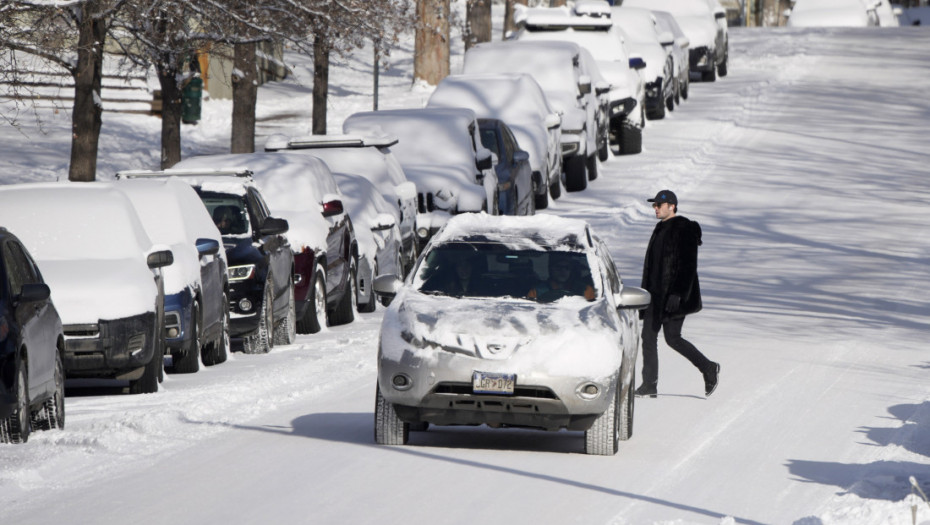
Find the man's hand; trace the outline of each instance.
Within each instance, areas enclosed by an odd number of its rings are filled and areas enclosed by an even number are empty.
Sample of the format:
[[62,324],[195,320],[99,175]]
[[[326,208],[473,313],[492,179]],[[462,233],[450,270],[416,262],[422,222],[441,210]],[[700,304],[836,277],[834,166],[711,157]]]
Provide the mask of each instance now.
[[665,311],[669,313],[673,313],[678,311],[680,307],[680,296],[673,294],[668,297],[666,303],[665,307]]

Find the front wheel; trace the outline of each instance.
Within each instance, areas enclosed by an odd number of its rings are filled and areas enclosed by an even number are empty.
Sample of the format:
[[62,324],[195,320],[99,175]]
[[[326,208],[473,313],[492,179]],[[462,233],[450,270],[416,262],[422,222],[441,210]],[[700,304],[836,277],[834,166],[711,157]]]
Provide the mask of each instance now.
[[326,303],[327,305],[325,274],[321,266],[317,265],[314,271],[312,281],[310,284],[310,299],[309,304],[304,314],[298,321],[297,329],[299,333],[313,334],[318,332],[324,327],[328,325],[327,320]]
[[38,411],[32,414],[32,425],[34,429],[40,430],[63,429],[65,424],[65,413],[64,368],[62,363],[61,354],[56,350],[56,360],[54,373],[55,391],[52,397],[45,401]]
[[341,325],[350,323],[354,320],[357,307],[356,281],[356,264],[353,258],[351,260],[344,293],[333,315],[333,325]]
[[130,381],[129,390],[129,394],[142,394],[155,393],[158,391],[159,377],[162,374],[164,365],[164,347],[160,343],[156,341],[156,349],[150,361],[145,365],[143,375],[138,379]]
[[0,443],[12,443],[17,444],[27,442],[30,434],[30,412],[29,405],[27,376],[25,368],[27,363],[23,360],[16,377],[16,389],[17,403],[16,408],[10,416],[0,421]]
[[566,190],[571,192],[584,190],[587,186],[587,180],[586,157],[581,155],[574,155],[565,160],[566,186]]
[[585,453],[591,455],[615,455],[619,448],[620,428],[619,378],[613,386],[612,392],[613,398],[606,411],[598,417],[590,429],[585,432]]
[[199,370],[201,346],[200,337],[199,306],[195,302],[191,310],[191,316],[189,324],[190,338],[187,347],[183,351],[172,354],[172,371],[179,373],[194,373]]
[[621,134],[621,154],[625,155],[642,153],[642,129],[629,122],[623,122]]
[[213,341],[206,346],[202,352],[202,363],[206,366],[212,366],[226,361],[228,356],[229,342],[229,318],[228,299],[225,293],[222,298],[223,310],[222,323],[219,336]]
[[727,76],[728,72],[728,67],[727,63],[728,61],[726,58],[722,63],[717,66],[717,74],[719,77],[723,77]]
[[402,421],[397,415],[392,404],[386,401],[380,391],[380,387],[376,385],[376,403],[374,415],[374,435],[376,443],[384,445],[403,445],[407,444],[409,437],[410,425]]
[[635,396],[632,381],[626,391],[627,398],[626,402],[622,403],[619,421],[620,426],[619,435],[619,440],[624,441],[628,440],[632,437],[633,429],[634,402]]
[[288,283],[288,304],[285,318],[280,321],[274,329],[274,344],[279,345],[285,345],[292,344],[296,339],[296,305],[294,291],[293,276]]
[[245,353],[251,354],[266,353],[270,352],[274,344],[273,335],[273,301],[274,301],[271,276],[270,275],[265,284],[262,303],[259,315],[259,325],[257,329],[246,337],[244,342],[243,349]]

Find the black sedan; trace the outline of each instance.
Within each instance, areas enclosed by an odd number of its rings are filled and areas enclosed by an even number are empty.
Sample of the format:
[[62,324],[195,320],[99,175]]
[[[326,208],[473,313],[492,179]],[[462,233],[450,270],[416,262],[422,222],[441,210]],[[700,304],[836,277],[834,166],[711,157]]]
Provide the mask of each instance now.
[[532,169],[529,162],[529,154],[520,148],[510,129],[504,121],[497,119],[483,118],[478,120],[482,145],[497,156],[498,161],[495,167],[498,183],[499,195],[498,208],[501,215],[535,215],[535,210],[534,190],[532,176]]
[[62,322],[50,298],[50,290],[27,250],[17,237],[0,226],[0,443],[22,443],[27,441],[31,430],[46,430],[64,427],[65,419],[64,390],[64,370],[61,352],[64,347]]

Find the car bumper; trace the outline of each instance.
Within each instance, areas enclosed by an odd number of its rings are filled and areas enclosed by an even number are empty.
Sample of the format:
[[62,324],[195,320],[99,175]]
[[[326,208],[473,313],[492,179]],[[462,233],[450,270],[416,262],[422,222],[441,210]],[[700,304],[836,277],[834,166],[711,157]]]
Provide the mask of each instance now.
[[[400,360],[381,358],[379,362],[379,387],[386,400],[393,403],[399,417],[408,422],[428,422],[439,425],[479,425],[528,427],[549,430],[585,430],[608,408],[611,398],[609,394],[610,386],[617,378],[617,371],[595,378],[569,375],[555,376],[519,366],[508,360],[487,360],[438,350],[427,366],[411,352],[403,352]],[[475,371],[516,374],[516,382],[513,395],[491,395],[473,393],[472,376]],[[599,392],[596,396],[583,395],[582,389],[593,384]],[[398,387],[398,377],[403,377],[407,384]]]
[[264,297],[264,281],[260,279],[249,279],[230,283],[230,321],[229,330],[231,339],[247,336],[259,328],[260,314]]
[[66,376],[70,378],[85,377],[97,377],[123,379],[135,379],[137,374],[141,375],[145,365],[150,362],[155,352],[156,336],[161,328],[156,326],[156,316],[154,311],[131,317],[88,324],[73,324],[64,326],[65,343],[64,362]]
[[193,297],[188,289],[179,293],[165,296],[165,338],[166,348],[169,353],[184,351],[188,348],[191,337],[190,328]]
[[697,48],[693,48],[689,50],[689,68],[691,72],[704,72],[711,71],[715,68],[714,51],[706,47],[701,47]]
[[19,364],[13,349],[15,345],[5,341],[0,349],[0,419],[8,418],[16,408],[18,404],[15,392],[15,381],[17,376]]

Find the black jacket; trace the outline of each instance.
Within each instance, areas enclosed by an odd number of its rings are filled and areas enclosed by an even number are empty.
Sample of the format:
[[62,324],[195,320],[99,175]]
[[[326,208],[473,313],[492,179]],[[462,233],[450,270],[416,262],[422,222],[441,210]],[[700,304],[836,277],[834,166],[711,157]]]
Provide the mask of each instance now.
[[[702,232],[699,224],[682,216],[677,216],[657,224],[650,239],[645,258],[641,285],[652,294],[652,301],[649,307],[653,314],[653,326],[657,330],[663,321],[680,317],[701,311],[702,305],[697,268],[698,247],[702,244]],[[681,301],[678,310],[671,312],[664,311],[669,295],[678,295]],[[640,316],[645,317],[645,309]]]

